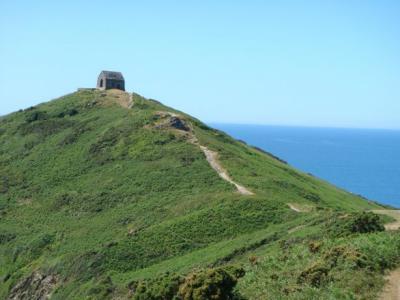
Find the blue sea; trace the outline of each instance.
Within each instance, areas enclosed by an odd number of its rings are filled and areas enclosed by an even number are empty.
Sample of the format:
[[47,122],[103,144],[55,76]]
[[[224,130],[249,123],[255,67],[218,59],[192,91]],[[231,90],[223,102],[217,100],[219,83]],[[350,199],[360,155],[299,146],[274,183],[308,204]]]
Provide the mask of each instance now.
[[368,199],[400,208],[400,130],[350,129],[274,126],[254,125],[210,124],[215,128],[219,129],[236,138],[263,149],[279,157],[298,169],[326,180],[353,193],[362,195]]

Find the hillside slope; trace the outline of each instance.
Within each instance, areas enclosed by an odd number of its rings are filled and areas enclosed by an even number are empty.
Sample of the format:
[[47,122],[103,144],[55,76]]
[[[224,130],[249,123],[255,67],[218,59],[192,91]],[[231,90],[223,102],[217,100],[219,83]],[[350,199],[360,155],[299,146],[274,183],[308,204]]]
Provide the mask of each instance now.
[[[171,279],[172,274],[183,277],[194,272],[228,272],[233,265],[247,273],[230,277],[237,286],[234,292],[244,298],[255,299],[283,297],[296,299],[325,296],[334,292],[344,296],[374,297],[383,285],[383,270],[397,266],[400,255],[400,238],[395,233],[385,232],[342,234],[343,229],[358,212],[383,208],[309,175],[299,172],[275,157],[231,138],[222,132],[210,128],[192,117],[164,106],[156,101],[118,91],[80,91],[52,101],[0,118],[0,298],[31,299],[50,294],[53,299],[92,299],[113,298],[162,299],[165,289],[172,290],[172,294],[194,289],[190,282]],[[313,263],[325,261],[335,247],[341,248],[334,264],[313,267]],[[321,244],[316,253],[310,252],[307,245],[316,240]],[[357,271],[364,281],[352,283],[349,274]],[[308,271],[319,278],[317,284],[302,273]],[[208,299],[202,293],[184,299]],[[347,254],[363,261],[348,262]],[[240,193],[240,186],[249,193]],[[383,257],[375,262],[377,253]],[[210,163],[210,154],[216,164]],[[156,285],[165,282],[162,288]]]

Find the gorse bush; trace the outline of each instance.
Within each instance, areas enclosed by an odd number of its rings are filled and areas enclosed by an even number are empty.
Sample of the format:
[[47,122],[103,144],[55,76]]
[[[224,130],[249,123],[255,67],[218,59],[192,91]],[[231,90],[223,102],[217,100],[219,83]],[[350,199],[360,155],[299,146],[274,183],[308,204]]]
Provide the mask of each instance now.
[[234,294],[234,288],[237,284],[237,280],[245,275],[244,269],[236,269],[232,268],[230,269],[216,268],[214,269],[207,269],[189,274],[185,279],[183,283],[179,288],[178,294],[183,300],[187,300],[191,299],[196,300],[205,300],[209,299],[224,300],[236,299],[238,296]]
[[129,283],[129,287],[133,295],[133,299],[140,300],[206,300],[210,299],[221,300],[225,300],[238,299],[238,295],[233,292],[238,279],[244,276],[244,270],[240,268],[232,267],[226,268],[213,268],[194,271],[185,276],[174,274],[166,273],[154,279],[142,280]]
[[378,215],[370,212],[366,213],[364,212],[360,214],[358,214],[352,218],[352,219],[349,223],[350,231],[354,233],[367,233],[380,231],[384,231],[385,230],[381,217]]
[[383,223],[382,217],[378,215],[371,212],[363,212],[359,213],[355,213],[349,214],[344,215],[338,214],[333,215],[326,223],[327,229],[329,233],[335,236],[346,236],[352,234],[377,232],[385,230]]
[[34,111],[29,113],[28,113],[25,120],[26,120],[27,123],[31,123],[40,120],[45,120],[49,118],[47,112],[43,111]]
[[152,279],[143,280],[131,282],[128,287],[133,295],[133,299],[138,300],[161,300],[177,299],[178,292],[179,290],[179,286],[183,283],[184,279],[181,275],[168,273],[159,276]]

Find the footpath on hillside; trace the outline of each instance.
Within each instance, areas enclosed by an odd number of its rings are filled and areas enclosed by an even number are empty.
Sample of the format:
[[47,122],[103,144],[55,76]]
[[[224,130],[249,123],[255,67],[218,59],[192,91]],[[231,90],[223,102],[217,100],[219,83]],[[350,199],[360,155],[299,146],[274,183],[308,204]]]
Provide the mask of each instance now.
[[[236,182],[230,177],[228,173],[222,166],[218,159],[218,153],[200,144],[197,138],[194,134],[192,128],[188,128],[187,134],[189,135],[188,139],[190,143],[191,143],[199,147],[205,155],[206,159],[211,167],[215,170],[220,177],[224,180],[235,186],[238,192],[243,195],[254,195],[254,193],[249,190],[245,187],[241,185]],[[134,104],[133,101],[132,93],[128,93],[123,91],[117,90],[112,90],[109,92],[116,96],[116,102],[120,105],[125,108],[132,108]],[[177,114],[165,111],[160,111],[159,114],[163,116],[168,116],[171,118],[178,119],[178,122],[183,123],[183,117]],[[185,123],[180,126],[185,126]]]
[[379,300],[400,300],[400,267],[399,269],[392,271],[386,278],[387,282],[384,287],[383,291],[379,297]]
[[207,148],[207,147],[200,145],[200,149],[202,150],[205,155],[207,160],[212,168],[216,171],[221,178],[230,183],[234,185],[239,193],[245,195],[253,195],[253,193],[243,186],[233,181],[232,179],[221,165],[218,160],[218,153]]
[[388,230],[396,230],[400,229],[400,210],[372,210],[372,212],[389,216],[395,219],[396,220],[390,223],[386,224],[385,225],[385,229]]
[[[384,287],[384,288],[378,299],[381,300],[400,300],[400,268],[389,273],[385,278],[387,282]],[[374,213],[388,215],[396,220],[390,223],[385,224],[385,229],[389,231],[396,230],[400,230],[400,210],[373,210]]]

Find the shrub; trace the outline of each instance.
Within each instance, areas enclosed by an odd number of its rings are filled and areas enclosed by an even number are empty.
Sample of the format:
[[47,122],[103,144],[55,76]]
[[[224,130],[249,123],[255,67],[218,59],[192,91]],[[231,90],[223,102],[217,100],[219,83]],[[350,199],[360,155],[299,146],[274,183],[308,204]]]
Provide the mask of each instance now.
[[234,298],[233,290],[237,282],[237,279],[244,276],[244,271],[240,269],[233,272],[233,274],[221,268],[215,269],[208,269],[193,273],[188,275],[179,289],[179,295],[182,299],[186,300],[192,299],[196,300],[217,299],[221,300]]
[[312,202],[317,203],[321,201],[321,197],[317,194],[312,192],[304,192],[301,196],[307,200],[311,201]]
[[77,192],[65,192],[67,193],[57,194],[53,203],[53,209],[55,209],[56,210],[61,208],[70,204],[77,198],[78,194]]
[[328,274],[330,270],[329,266],[324,262],[317,262],[312,265],[303,271],[299,276],[297,282],[300,284],[307,283],[314,287],[319,287],[324,283],[328,281]]
[[162,275],[157,277],[157,278],[131,282],[128,287],[133,294],[133,299],[138,300],[153,300],[170,299],[174,299],[178,293],[180,284],[183,282],[183,277],[176,274],[170,273],[165,273]]
[[362,268],[367,266],[367,257],[362,253],[358,250],[348,246],[336,246],[326,252],[323,256],[324,261],[329,264],[331,268],[335,267],[342,262],[350,266],[352,269],[357,268]]
[[350,228],[351,232],[356,233],[366,233],[380,231],[384,231],[385,229],[382,221],[380,217],[376,214],[369,212],[367,213],[363,212],[363,213],[356,215],[352,220],[350,224]]
[[211,299],[222,300],[235,299],[236,296],[233,291],[238,279],[244,276],[244,269],[233,267],[227,267],[223,268],[212,268],[193,271],[185,277],[172,273],[166,273],[156,278],[142,280],[131,282],[128,287],[133,294],[133,299],[140,300],[170,300],[174,299],[187,300],[202,300]]
[[[349,246],[340,246],[336,246],[328,250],[323,253],[320,260],[314,263],[301,272],[296,282],[300,284],[306,283],[314,287],[320,287],[330,280],[329,274],[334,268],[347,266],[353,269],[366,267],[368,263],[365,255],[356,249]],[[315,247],[319,250],[321,246],[320,242],[309,243],[309,248],[311,252],[310,246],[314,251]]]
[[73,109],[66,109],[66,110],[59,113],[57,115],[58,118],[62,118],[66,116],[73,116],[78,114],[79,113],[77,109],[71,108]]
[[48,115],[47,112],[43,111],[34,111],[28,114],[27,115],[25,120],[27,123],[31,123],[40,120],[44,120],[48,119]]
[[357,233],[369,233],[383,231],[385,230],[382,220],[379,215],[369,212],[362,212],[349,215],[335,215],[331,218],[327,224],[327,228],[328,232],[334,236],[338,237],[342,237]]
[[308,245],[309,250],[311,253],[315,253],[319,252],[322,246],[322,242],[318,241],[311,241]]

